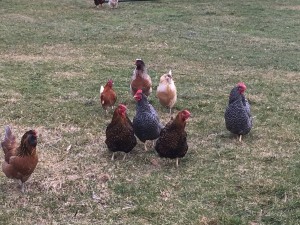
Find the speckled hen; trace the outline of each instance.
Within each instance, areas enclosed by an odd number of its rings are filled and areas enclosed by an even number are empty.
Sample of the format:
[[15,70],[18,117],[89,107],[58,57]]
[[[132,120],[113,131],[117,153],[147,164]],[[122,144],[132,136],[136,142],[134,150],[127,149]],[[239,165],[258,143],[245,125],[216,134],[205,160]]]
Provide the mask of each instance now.
[[146,143],[147,140],[154,140],[158,138],[162,127],[157,113],[151,104],[148,102],[147,97],[142,91],[143,90],[139,89],[134,96],[135,99],[137,103],[136,104],[136,114],[133,120],[133,126],[135,134],[139,139],[141,141],[144,143],[145,150],[147,150]]
[[226,127],[231,133],[239,135],[239,141],[241,141],[242,135],[245,135],[249,133],[252,127],[252,117],[250,111],[250,105],[244,95],[244,93],[246,89],[246,85],[242,82],[239,82],[231,91],[229,98],[229,103],[226,109],[225,114],[225,121]]

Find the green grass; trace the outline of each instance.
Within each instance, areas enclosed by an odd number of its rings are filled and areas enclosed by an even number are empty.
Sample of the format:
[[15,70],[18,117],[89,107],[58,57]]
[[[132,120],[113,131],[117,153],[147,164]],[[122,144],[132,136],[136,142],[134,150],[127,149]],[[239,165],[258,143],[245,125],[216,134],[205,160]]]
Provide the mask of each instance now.
[[[300,56],[300,8],[299,1],[293,0],[282,1],[272,0],[261,1],[219,0],[172,0],[121,2],[118,9],[111,11],[107,5],[97,11],[90,0],[32,1],[0,0],[0,126],[11,125],[18,138],[28,129],[35,128],[39,134],[39,164],[27,184],[27,192],[23,195],[15,182],[0,174],[0,222],[4,224],[156,224],[300,224],[300,181],[299,130]],[[154,150],[145,153],[140,142],[126,160],[122,161],[120,155],[113,163],[104,143],[106,125],[110,122],[111,114],[106,116],[99,103],[99,87],[110,78],[114,80],[119,102],[127,102],[129,109],[129,118],[133,118],[135,111],[134,101],[129,93],[129,84],[135,58],[144,58],[155,89],[162,74],[172,68],[178,92],[178,99],[174,112],[187,108],[193,115],[187,126],[189,150],[177,169],[171,160],[159,159]],[[226,130],[223,115],[231,88],[239,81],[244,81],[248,88],[246,94],[252,105],[252,114],[256,116],[253,129],[240,143]],[[163,123],[169,122],[167,111],[160,106],[153,92],[150,100],[158,111]]]

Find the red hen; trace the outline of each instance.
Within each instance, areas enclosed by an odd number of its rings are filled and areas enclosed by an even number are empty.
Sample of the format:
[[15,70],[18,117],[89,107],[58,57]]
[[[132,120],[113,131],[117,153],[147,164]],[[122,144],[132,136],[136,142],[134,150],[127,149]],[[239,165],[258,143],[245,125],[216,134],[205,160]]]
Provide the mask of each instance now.
[[116,102],[117,96],[115,92],[112,87],[113,87],[113,81],[110,79],[104,87],[103,89],[103,86],[101,86],[100,91],[100,102],[102,106],[106,113],[107,114],[107,110],[110,106],[112,108]]

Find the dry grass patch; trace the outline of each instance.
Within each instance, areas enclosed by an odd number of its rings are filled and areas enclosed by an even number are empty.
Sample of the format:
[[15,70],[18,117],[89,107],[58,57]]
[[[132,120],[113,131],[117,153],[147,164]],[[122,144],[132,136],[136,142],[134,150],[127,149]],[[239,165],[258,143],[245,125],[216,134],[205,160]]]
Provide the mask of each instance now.
[[56,78],[60,78],[67,79],[74,78],[83,77],[87,77],[88,75],[82,72],[67,71],[65,72],[55,72],[55,73],[50,75],[51,77]]
[[32,55],[18,54],[14,53],[12,54],[4,54],[0,55],[0,60],[5,61],[9,61],[24,62],[28,63],[43,62],[53,61],[58,62],[69,62],[74,61],[81,60],[85,59],[83,57],[79,58],[75,58],[67,56],[62,56],[56,55],[58,56],[52,55]]
[[299,11],[300,9],[300,5],[294,5],[292,6],[276,6],[276,9],[283,10],[288,10],[286,9],[290,10],[294,10]]
[[22,94],[19,93],[15,91],[10,90],[6,90],[4,94],[4,92],[0,92],[0,101],[4,103],[16,103],[22,100],[23,97]]
[[44,45],[44,47],[40,50],[42,50],[40,54],[35,55],[29,54],[25,54],[14,51],[12,51],[6,54],[1,54],[0,56],[0,60],[3,61],[7,61],[28,62],[32,63],[41,61],[44,62],[52,61],[59,62],[67,62],[71,63],[72,62],[85,60],[85,58],[81,50],[73,48],[66,44],[58,44],[56,45]]
[[9,20],[7,21],[12,21],[12,20],[18,23],[24,23],[25,22],[29,23],[33,23],[37,21],[35,18],[25,15],[19,14],[12,13],[8,14],[5,14],[1,16],[2,18],[0,19]]

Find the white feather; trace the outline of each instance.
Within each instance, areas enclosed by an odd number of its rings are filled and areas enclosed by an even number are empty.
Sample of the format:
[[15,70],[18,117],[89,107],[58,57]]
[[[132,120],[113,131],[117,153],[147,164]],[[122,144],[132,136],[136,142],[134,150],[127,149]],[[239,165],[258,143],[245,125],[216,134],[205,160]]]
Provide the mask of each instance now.
[[104,90],[104,87],[102,85],[100,88],[100,93],[101,95]]

